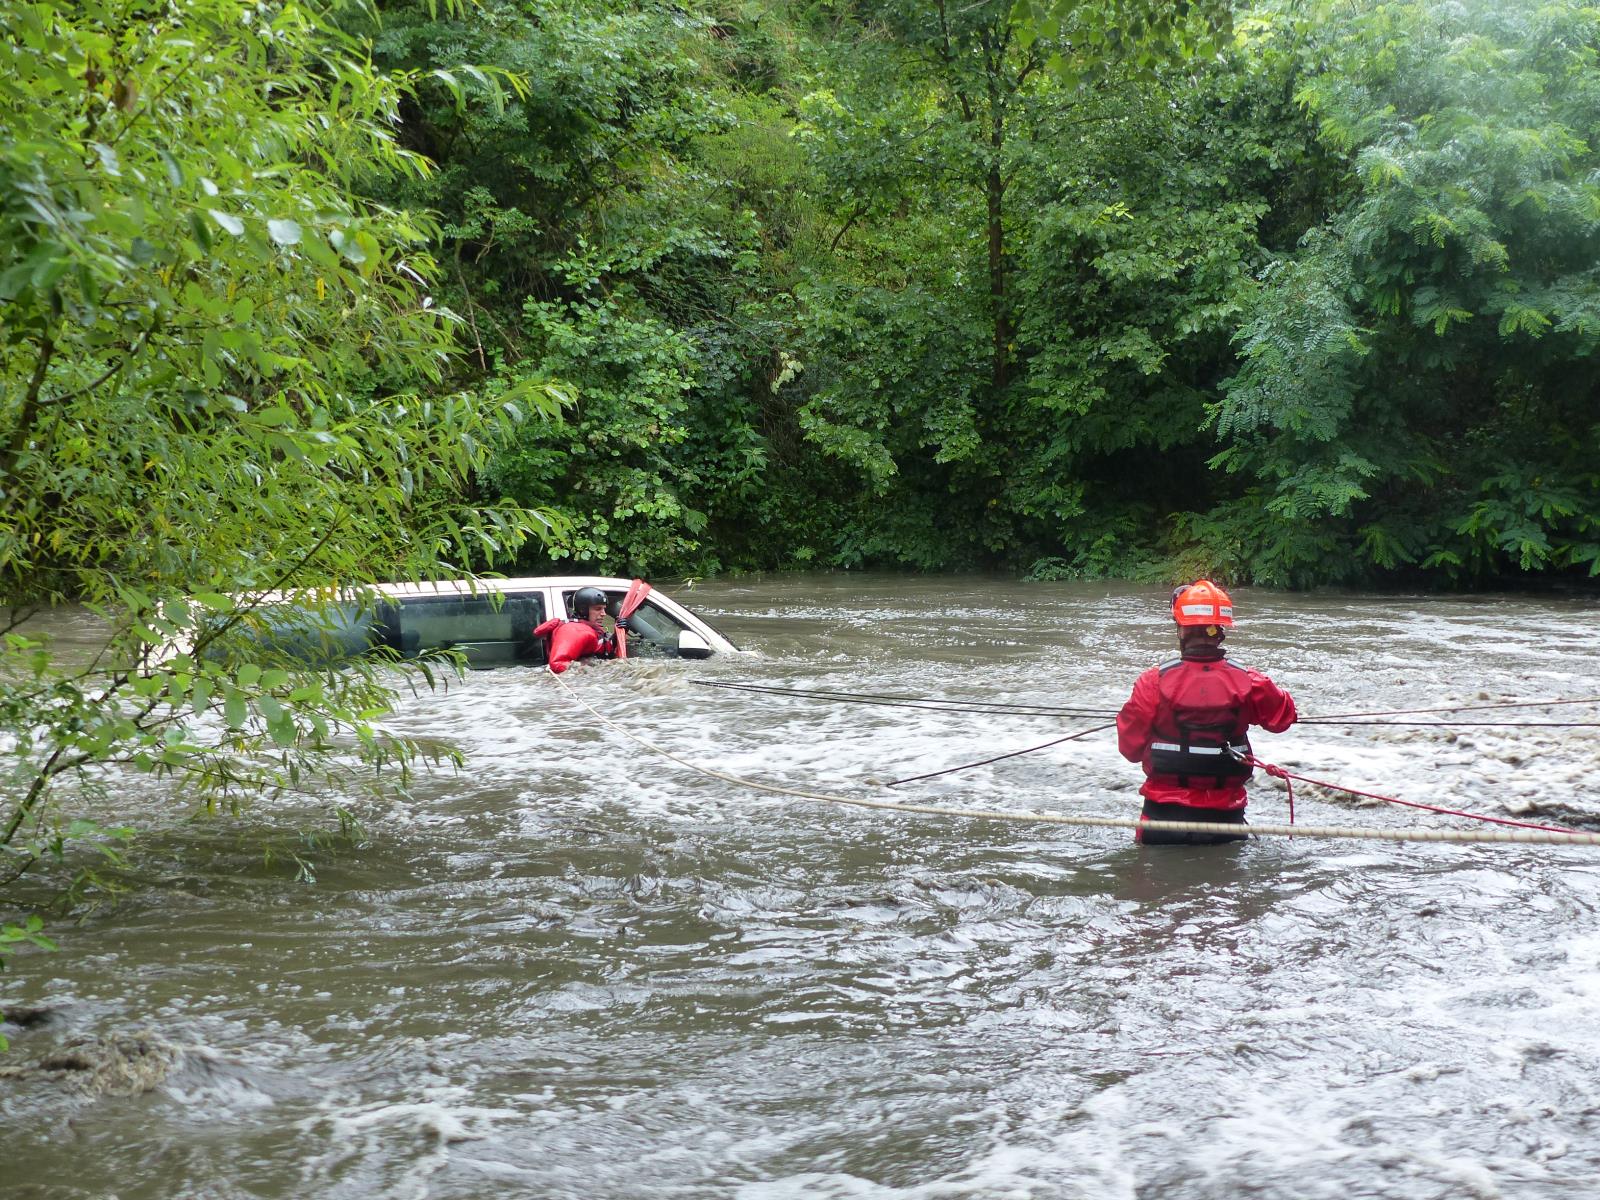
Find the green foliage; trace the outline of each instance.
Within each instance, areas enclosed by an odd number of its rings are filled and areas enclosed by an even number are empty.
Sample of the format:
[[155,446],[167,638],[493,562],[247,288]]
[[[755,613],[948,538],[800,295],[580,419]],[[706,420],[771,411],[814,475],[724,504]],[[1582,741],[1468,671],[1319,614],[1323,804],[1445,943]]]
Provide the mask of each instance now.
[[[1468,582],[1510,573],[1588,571],[1597,558],[1588,521],[1595,248],[1593,13],[1576,3],[1430,8],[1420,3],[1171,5],[1135,0],[995,0],[959,6],[912,0],[832,5],[491,0],[468,21],[415,0],[388,4],[376,44],[384,62],[426,78],[405,107],[404,143],[442,163],[398,194],[438,211],[449,302],[465,316],[479,393],[565,380],[576,397],[559,428],[525,426],[500,443],[484,489],[567,511],[571,533],[522,560],[658,571],[787,566],[1039,567],[1037,573],[1136,574],[1227,561],[1238,578],[1294,584],[1407,576]],[[466,105],[431,72],[462,56],[517,74],[526,90],[503,105]]]
[[750,506],[771,504],[776,486],[759,495],[752,482],[771,457],[755,426],[770,405],[763,391],[784,334],[771,301],[810,235],[808,205],[792,183],[797,156],[780,107],[764,94],[790,52],[781,40],[752,22],[649,4],[495,0],[467,22],[439,16],[422,4],[392,6],[376,44],[388,62],[416,71],[435,66],[444,53],[462,53],[520,74],[528,91],[501,111],[457,108],[445,95],[424,96],[405,136],[443,161],[439,176],[414,184],[410,194],[442,213],[445,251],[487,391],[560,377],[575,398],[558,428],[525,427],[503,439],[483,483],[523,502],[557,504],[571,517],[569,531],[523,561],[526,569],[568,560],[620,571],[716,568],[701,546],[714,521],[732,539],[751,528]]
[[[1082,35],[1123,8],[1061,5],[1074,24],[1015,36],[1003,5],[945,6],[906,0],[858,9],[874,22],[827,73],[830,86],[804,97],[800,133],[813,157],[817,184],[841,219],[832,256],[801,291],[810,395],[799,411],[812,446],[856,470],[874,501],[859,508],[871,529],[849,530],[841,563],[890,560],[930,567],[1051,563],[1050,570],[1135,573],[1149,571],[1164,514],[1207,491],[1203,409],[1232,354],[1227,343],[1253,283],[1258,225],[1298,219],[1272,192],[1287,163],[1303,161],[1308,127],[1280,96],[1286,75],[1280,59],[1260,66],[1242,52],[1202,77],[1157,69],[1185,57],[1183,45]],[[1140,464],[1160,455],[1159,473]]]
[[1297,98],[1318,121],[1324,142],[1347,158],[1351,195],[1295,254],[1269,271],[1239,334],[1240,369],[1211,413],[1225,447],[1215,463],[1257,484],[1242,502],[1258,506],[1244,573],[1268,583],[1422,570],[1459,582],[1482,582],[1532,570],[1600,574],[1594,463],[1600,442],[1593,411],[1600,318],[1600,187],[1596,183],[1600,104],[1600,13],[1586,7],[1526,1],[1489,7],[1380,2],[1315,14],[1316,25],[1295,29],[1306,63]]
[[[29,945],[48,951],[55,951],[58,947],[54,940],[43,933],[44,925],[43,919],[36,914],[30,914],[20,925],[8,922],[0,926],[0,948],[22,945]],[[4,969],[7,959],[0,953],[0,969]],[[0,1036],[0,1050],[6,1049],[7,1044],[4,1038]]]
[[674,461],[674,451],[686,442],[687,393],[693,385],[697,359],[693,342],[644,310],[625,293],[602,294],[592,289],[584,299],[572,304],[527,302],[526,323],[540,372],[551,372],[577,388],[577,398],[563,419],[527,432],[502,450],[482,477],[493,488],[529,501],[561,507],[576,515],[571,526],[549,541],[550,558],[581,563],[622,561],[630,572],[645,574],[686,561],[697,547],[690,538],[705,527],[705,515],[686,507],[679,490],[696,482],[692,469]]
[[1134,70],[1137,77],[1147,82],[1155,81],[1158,67],[1174,61],[1215,56],[1224,48],[1233,23],[1232,5],[1225,0],[1070,0],[1015,0],[1011,13],[1025,46],[1040,38],[1063,44],[1050,60],[1049,67],[1069,82],[1094,82],[1108,66]]
[[[1165,513],[1183,511],[1212,490],[1204,463],[1210,450],[1201,433],[1204,406],[1229,355],[1228,340],[1253,292],[1252,267],[1260,257],[1256,230],[1272,209],[1265,186],[1272,176],[1257,144],[1246,142],[1219,153],[1218,87],[1172,89],[1157,107],[1141,96],[1110,99],[1080,109],[1074,156],[1042,158],[1021,184],[1033,219],[1017,287],[1023,313],[1016,340],[1029,370],[1008,411],[1007,438],[1016,450],[1005,501],[1030,523],[1032,541],[1061,543],[1097,572],[1144,573]],[[1108,543],[1123,547],[1123,560],[1112,566],[1106,559]],[[1258,130],[1267,125],[1261,109],[1251,110]],[[1081,170],[1083,159],[1100,165],[1096,175]]]
[[[347,735],[373,766],[410,764],[418,749],[375,730],[393,695],[378,663],[342,673],[270,657],[212,656],[260,616],[265,593],[290,590],[319,612],[368,581],[447,574],[470,562],[507,560],[546,520],[515,503],[469,511],[458,498],[490,445],[530,409],[553,404],[541,380],[501,392],[493,406],[443,386],[457,320],[430,295],[436,227],[427,216],[357,198],[380,179],[427,177],[428,162],[398,145],[391,130],[422,78],[379,74],[321,4],[194,0],[167,8],[38,0],[6,7],[0,21],[0,601],[10,612],[0,656],[0,731],[9,749],[0,776],[0,882],[77,845],[105,847],[103,830],[62,817],[52,800],[106,784],[108,766],[174,779],[209,806],[266,794],[348,766],[337,745]],[[83,603],[104,625],[104,647],[86,660],[27,632],[27,617],[64,599]]]

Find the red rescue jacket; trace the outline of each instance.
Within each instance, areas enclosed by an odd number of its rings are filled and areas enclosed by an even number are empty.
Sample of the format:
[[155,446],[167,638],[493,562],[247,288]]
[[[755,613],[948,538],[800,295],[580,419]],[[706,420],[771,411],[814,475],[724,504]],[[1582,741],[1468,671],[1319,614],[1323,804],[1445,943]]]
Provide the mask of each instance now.
[[1227,661],[1220,651],[1202,652],[1149,669],[1140,676],[1117,718],[1119,750],[1126,759],[1141,762],[1147,777],[1140,794],[1154,802],[1224,810],[1244,809],[1247,799],[1244,782],[1250,771],[1227,753],[1229,745],[1249,752],[1247,732],[1251,725],[1282,733],[1298,717],[1292,697],[1261,673]]
[[603,634],[587,621],[552,618],[533,629],[533,637],[547,639],[547,662],[550,670],[558,674],[563,673],[573,662],[586,657],[613,658],[616,652],[614,640],[611,635]]

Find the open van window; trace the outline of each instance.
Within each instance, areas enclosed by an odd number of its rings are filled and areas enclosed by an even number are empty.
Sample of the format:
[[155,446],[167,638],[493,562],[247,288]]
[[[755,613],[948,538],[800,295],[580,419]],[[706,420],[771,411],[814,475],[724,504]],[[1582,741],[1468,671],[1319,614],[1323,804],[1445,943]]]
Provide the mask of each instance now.
[[[680,634],[690,627],[648,597],[634,612],[629,619],[629,631],[628,652],[630,657],[679,657]],[[627,594],[626,590],[604,589],[607,599],[607,612],[614,619]],[[562,591],[562,605],[570,615],[572,598],[577,589]]]
[[647,598],[635,611],[629,619],[629,649],[632,654],[637,645],[643,654],[659,654],[677,657],[680,634],[688,627]]

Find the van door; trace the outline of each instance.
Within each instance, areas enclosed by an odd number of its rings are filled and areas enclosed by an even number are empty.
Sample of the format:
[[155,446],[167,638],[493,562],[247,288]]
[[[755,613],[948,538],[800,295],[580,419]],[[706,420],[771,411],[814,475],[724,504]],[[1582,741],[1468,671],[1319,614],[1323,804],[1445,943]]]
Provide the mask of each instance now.
[[[651,598],[646,598],[630,617],[628,648],[630,657],[680,657],[680,635],[688,628],[686,624],[668,612]],[[617,608],[625,597],[626,592],[607,592],[612,608]]]
[[545,660],[544,643],[532,636],[532,630],[545,619],[546,602],[541,592],[493,593],[481,590],[478,594],[413,596],[396,599],[399,651],[409,659],[429,649],[452,649],[464,655],[469,666],[480,668],[516,665],[542,665]]

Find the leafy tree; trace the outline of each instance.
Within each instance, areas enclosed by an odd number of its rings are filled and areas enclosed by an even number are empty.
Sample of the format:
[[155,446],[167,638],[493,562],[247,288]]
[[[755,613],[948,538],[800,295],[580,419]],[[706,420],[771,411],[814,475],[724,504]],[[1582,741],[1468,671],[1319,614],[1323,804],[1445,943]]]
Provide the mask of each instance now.
[[[388,0],[375,44],[387,65],[421,75],[400,108],[402,143],[442,164],[385,195],[439,210],[445,298],[466,320],[471,385],[490,391],[569,378],[578,397],[559,423],[524,426],[501,443],[481,485],[576,517],[564,538],[524,553],[527,566],[559,559],[653,572],[786,565],[1026,566],[1056,575],[1212,572],[1292,584],[1411,571],[1461,580],[1591,566],[1586,270],[1592,38],[1581,6],[1426,9],[1418,4],[1299,5],[1053,0],[967,4],[890,0],[834,5],[487,0],[471,21],[418,0]],[[463,55],[526,76],[527,92],[502,107],[463,104],[439,69]]]
[[[1007,389],[1014,381],[1016,308],[1012,238],[1020,221],[1008,211],[1008,196],[1025,164],[1028,144],[1048,122],[1070,111],[1075,100],[1043,70],[1057,45],[1019,36],[1006,2],[948,6],[935,0],[891,0],[854,7],[855,41],[836,47],[828,83],[805,98],[803,130],[824,204],[839,214],[829,261],[816,264],[800,291],[806,372],[799,424],[810,446],[860,473],[856,501],[832,559],[848,565],[888,560],[930,567],[973,564],[1005,553],[1009,513],[996,510],[1006,454],[994,434]],[[964,515],[951,526],[930,522],[930,515],[951,508]]]
[[[407,193],[442,213],[445,252],[483,376],[519,387],[558,375],[575,387],[576,401],[554,424],[524,427],[502,443],[486,482],[529,502],[558,504],[573,517],[568,532],[526,557],[527,565],[570,559],[638,571],[716,567],[701,549],[702,535],[738,537],[783,488],[755,489],[751,479],[767,465],[760,390],[771,374],[784,313],[770,304],[763,263],[780,272],[806,222],[795,190],[770,176],[797,156],[781,133],[784,117],[765,94],[785,50],[754,23],[721,23],[692,7],[611,0],[601,4],[551,0],[493,0],[466,22],[416,4],[391,5],[375,45],[388,62],[413,71],[438,66],[446,54],[462,53],[526,77],[527,93],[501,109],[459,106],[445,89],[419,93],[403,134],[413,147],[440,158],[443,170]],[[781,213],[769,228],[755,214],[768,205]]]
[[1216,463],[1250,485],[1244,497],[1194,521],[1193,531],[1244,575],[1279,584],[1424,571],[1469,583],[1538,571],[1600,573],[1600,426],[1595,417],[1600,306],[1600,187],[1596,183],[1600,106],[1600,13],[1587,6],[1516,1],[1492,6],[1403,3],[1321,6],[1301,19],[1275,18],[1272,36],[1297,43],[1304,67],[1297,98],[1319,122],[1321,139],[1346,163],[1347,196],[1294,252],[1272,265],[1239,333],[1241,366],[1212,415],[1226,446]]
[[1028,368],[1008,407],[1006,430],[1014,452],[1002,505],[1021,517],[1019,541],[1045,552],[1034,573],[1072,576],[1172,574],[1215,569],[1203,562],[1174,564],[1174,514],[1206,509],[1231,481],[1207,466],[1218,445],[1204,426],[1219,383],[1236,368],[1231,342],[1273,243],[1290,246],[1324,212],[1326,178],[1339,176],[1339,161],[1318,148],[1314,126],[1292,101],[1293,60],[1234,47],[1201,70],[1160,70],[1154,82],[1080,105],[1065,138],[1036,141],[1017,188],[1019,207],[1030,214],[1016,273],[1020,313],[1017,352]]
[[[501,0],[467,23],[413,3],[390,5],[376,44],[391,64],[418,71],[456,52],[528,75],[529,95],[506,106],[461,108],[444,88],[416,97],[403,136],[444,164],[407,194],[440,211],[454,302],[468,317],[478,370],[501,381],[565,378],[579,397],[560,423],[520,430],[500,451],[484,482],[529,502],[563,505],[576,519],[545,556],[641,570],[899,562],[934,567],[1017,561],[1107,544],[1108,529],[1158,524],[1171,501],[1120,485],[1124,455],[1182,445],[1187,461],[1162,479],[1205,477],[1199,430],[1254,255],[1250,226],[1272,203],[1221,178],[1248,155],[1194,165],[1162,133],[1180,108],[1185,152],[1205,160],[1218,86],[1194,84],[1172,66],[1211,52],[1226,6],[1198,5],[1176,24],[1158,5],[1068,4],[1016,26],[1007,3],[943,7],[934,0],[893,0],[836,10]],[[1082,284],[1104,266],[1127,309]],[[1203,178],[1211,216],[1188,211]],[[1099,552],[1092,570],[1122,570],[1122,559]],[[1077,222],[1085,238],[1065,249],[1058,238]]]
[[[425,215],[356,198],[381,178],[427,176],[429,163],[396,143],[393,125],[421,79],[375,71],[361,42],[337,30],[330,7],[308,0],[263,6],[241,0],[149,4],[119,0],[29,0],[0,10],[0,599],[10,612],[0,647],[0,884],[85,842],[115,855],[119,831],[88,818],[106,810],[89,802],[124,770],[173,779],[209,807],[347,774],[352,757],[404,771],[420,751],[374,726],[393,698],[393,680],[377,662],[338,672],[242,637],[283,623],[262,605],[266,592],[287,592],[308,604],[307,633],[338,641],[366,582],[456,573],[469,560],[504,558],[544,527],[540,514],[508,503],[470,510],[458,499],[489,444],[529,405],[551,407],[549,390],[534,386],[487,401],[441,387],[457,320],[430,297],[436,227]],[[102,622],[99,650],[75,654],[25,622],[65,600],[81,603]]]
[[571,269],[592,271],[585,294],[570,303],[527,301],[524,326],[539,347],[538,371],[558,374],[578,389],[573,405],[546,429],[526,432],[500,451],[482,476],[497,491],[569,510],[575,519],[547,548],[552,558],[600,564],[625,559],[631,569],[646,573],[679,565],[690,558],[697,546],[691,539],[705,528],[705,515],[688,507],[682,492],[697,481],[693,467],[676,462],[674,452],[688,438],[686,393],[694,386],[699,361],[690,338],[650,314],[625,287],[606,295],[599,288],[604,270],[574,261]]
[[[1301,133],[1270,96],[1267,119],[1240,113],[1249,141],[1219,155],[1220,111],[1261,85],[1244,58],[1212,62],[1229,17],[1225,5],[1196,6],[1175,23],[1171,7],[1110,3],[1021,7],[1020,28],[1009,4],[947,6],[935,0],[896,0],[855,8],[865,26],[858,46],[804,109],[819,176],[842,221],[835,243],[841,261],[801,293],[810,336],[805,432],[820,451],[856,467],[877,496],[862,507],[861,559],[898,558],[924,567],[1042,561],[1051,572],[1121,572],[1149,566],[1164,513],[1196,492],[1209,494],[1200,442],[1205,403],[1231,354],[1226,344],[1256,257],[1255,226],[1272,207],[1263,140]],[[954,530],[931,526],[929,515],[953,508],[962,514]],[[1157,474],[1138,461],[1162,455]]]

